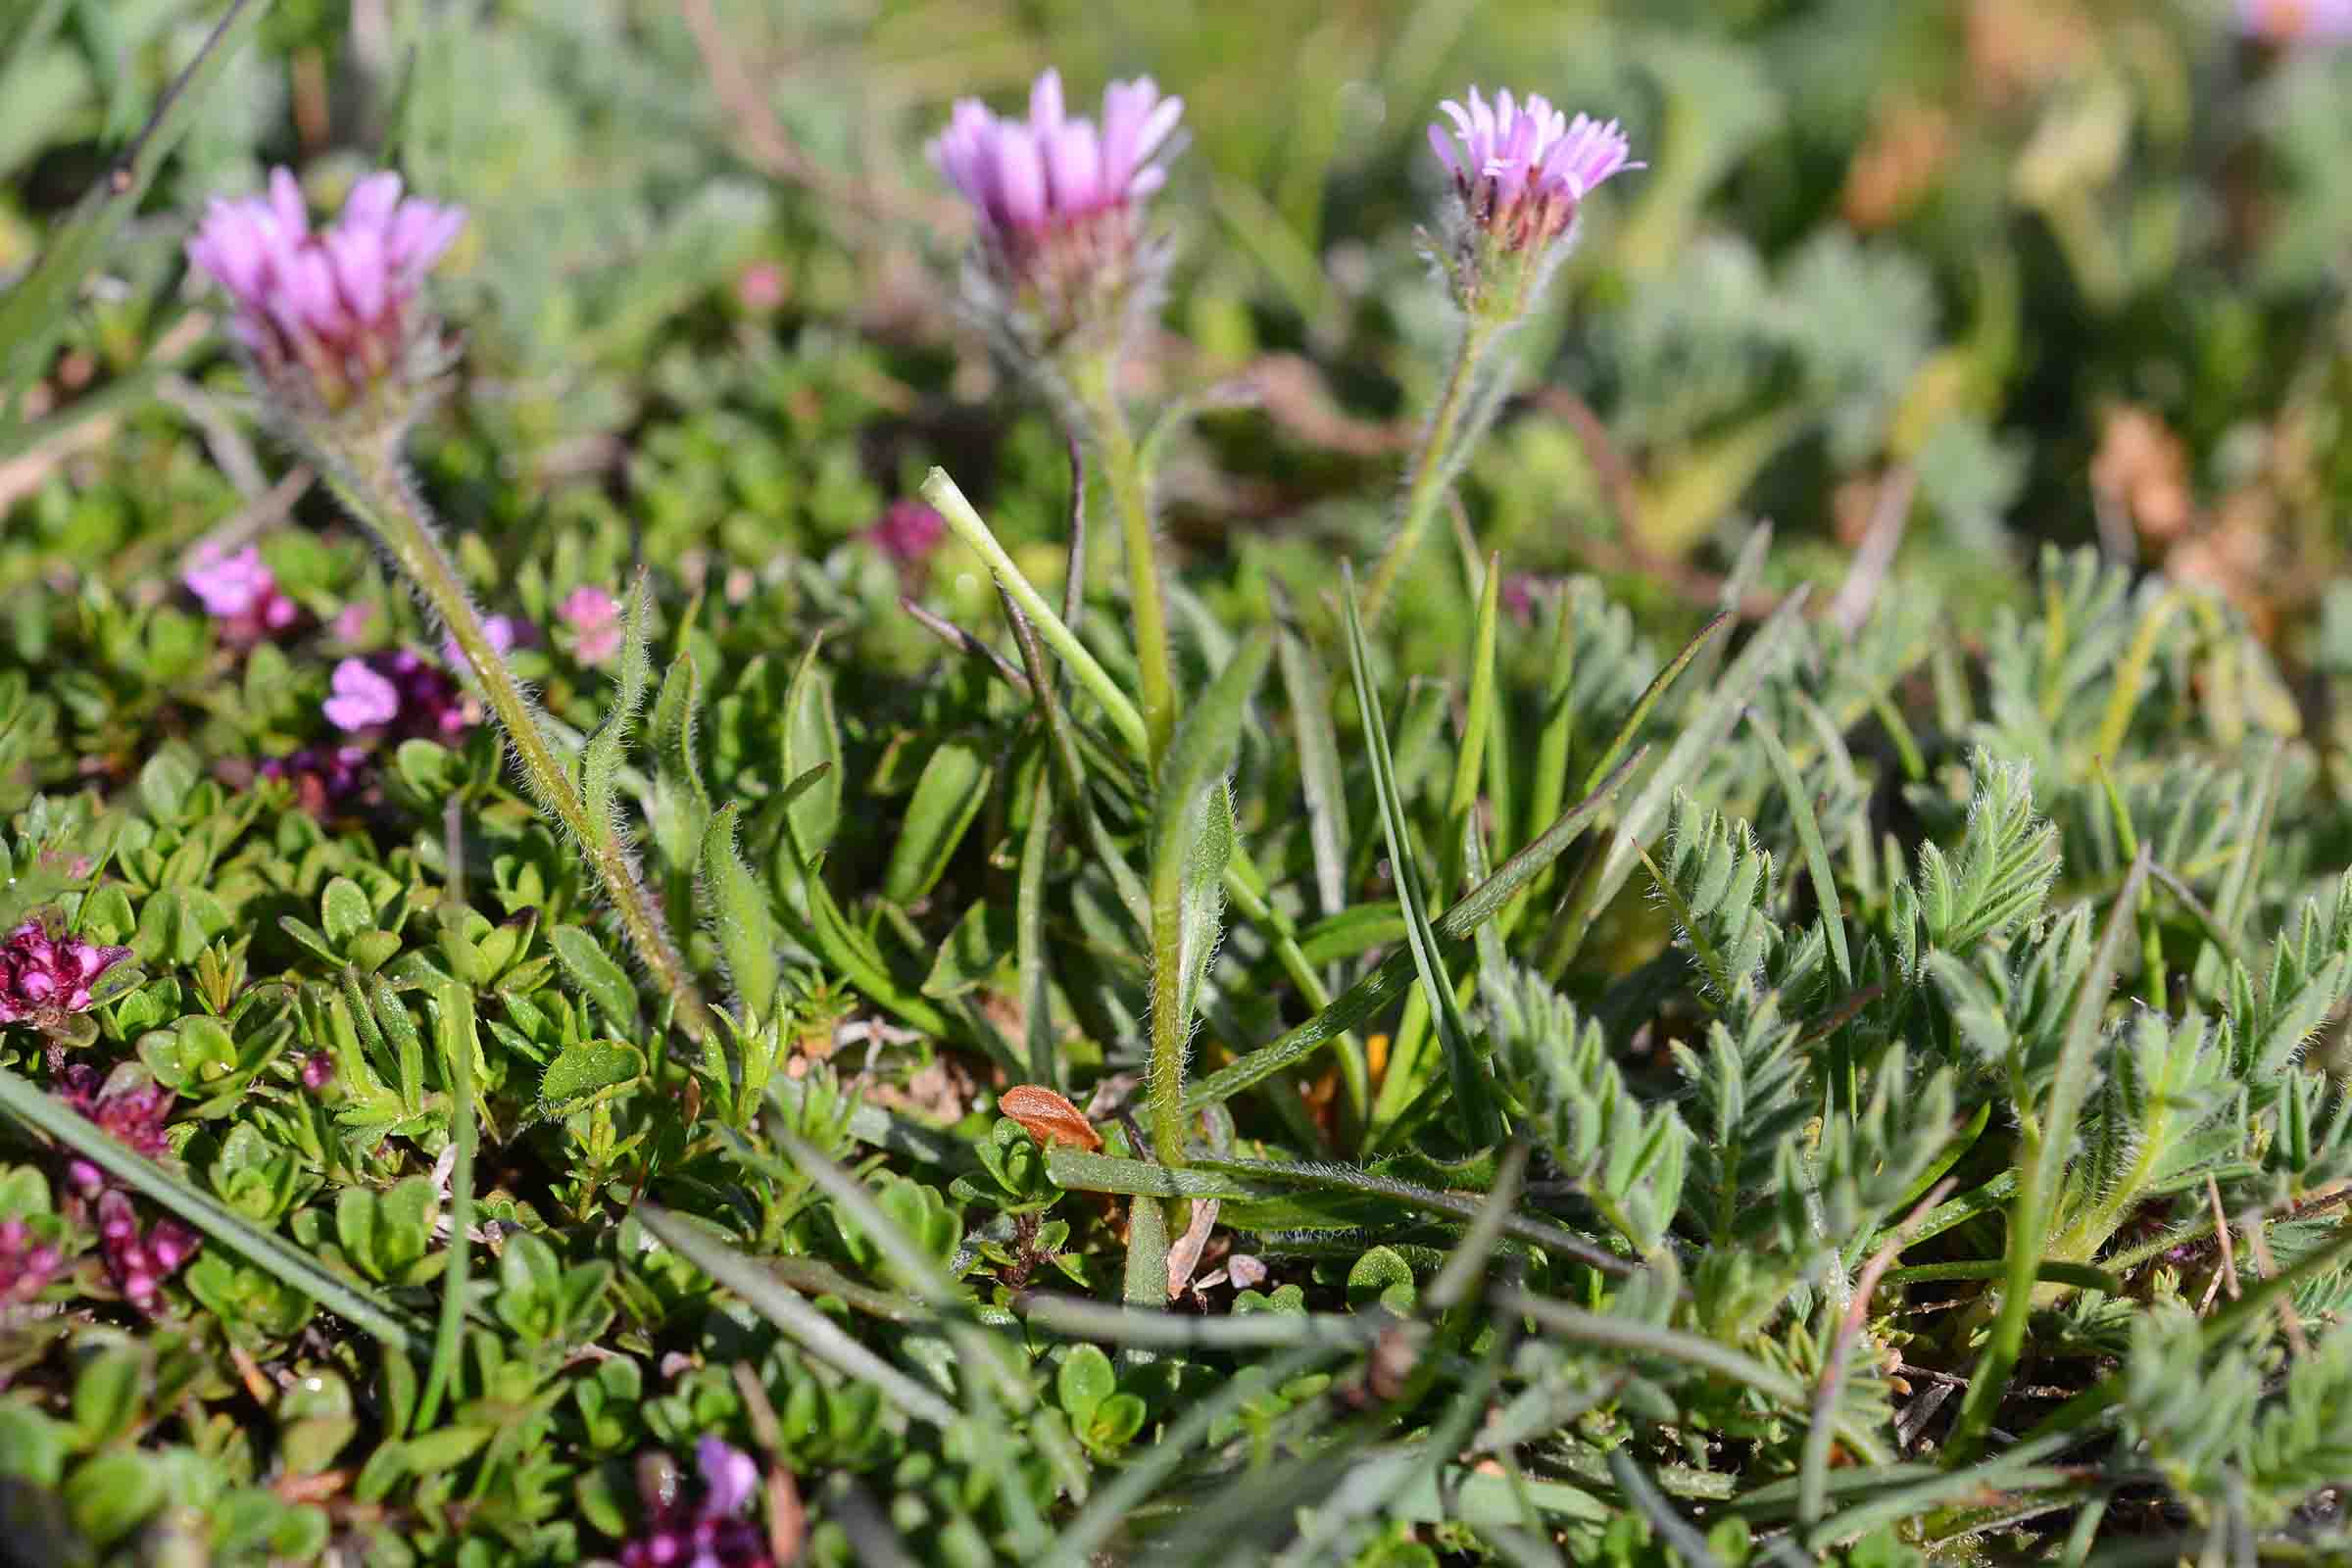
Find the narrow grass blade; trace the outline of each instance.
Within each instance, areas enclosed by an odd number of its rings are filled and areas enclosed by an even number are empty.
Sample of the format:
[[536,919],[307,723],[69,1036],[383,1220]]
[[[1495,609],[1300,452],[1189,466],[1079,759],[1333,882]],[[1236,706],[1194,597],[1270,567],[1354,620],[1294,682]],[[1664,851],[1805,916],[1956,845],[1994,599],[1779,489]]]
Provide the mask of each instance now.
[[[1320,1047],[1392,1006],[1414,983],[1417,962],[1409,951],[1395,955],[1315,1016],[1265,1047],[1196,1082],[1186,1094],[1187,1109],[1226,1100],[1307,1057]],[[1435,920],[1436,934],[1449,941],[1464,941],[1567,847],[1598,814],[1645,753],[1627,760],[1595,792],[1567,811],[1547,830]]]
[[846,1376],[869,1384],[906,1414],[946,1429],[959,1418],[948,1401],[861,1345],[801,1296],[751,1258],[680,1215],[649,1202],[640,1202],[633,1211],[644,1227],[717,1283],[734,1292],[805,1350]]
[[234,0],[186,67],[165,91],[148,122],[66,220],[53,229],[49,245],[27,274],[0,299],[0,432],[16,424],[20,393],[39,375],[71,314],[74,291],[99,264],[107,244],[140,205],[163,163],[193,124],[197,111],[227,65],[270,10],[270,0]]
[[1828,937],[1832,956],[1840,982],[1850,987],[1854,979],[1845,933],[1842,907],[1830,858],[1813,805],[1786,746],[1763,714],[1752,709],[1747,713],[1748,724],[1761,743],[1789,806]]
[[450,1253],[442,1281],[443,1297],[430,1367],[412,1431],[421,1433],[432,1431],[444,1395],[453,1389],[460,1357],[470,1267],[470,1233],[473,1202],[473,1164],[478,1137],[472,1067],[476,1048],[476,1018],[470,988],[451,982],[437,987],[436,1032],[451,1089],[453,1154],[449,1192]]
[[1198,1317],[1108,1304],[1064,1295],[1026,1293],[1014,1298],[1015,1313],[1034,1327],[1083,1340],[1154,1348],[1215,1351],[1314,1347],[1337,1349],[1370,1346],[1396,1326],[1396,1320],[1380,1313],[1355,1314],[1265,1312],[1216,1317]]
[[1514,1141],[1506,1151],[1490,1191],[1470,1228],[1428,1290],[1426,1299],[1429,1310],[1441,1313],[1469,1298],[1484,1277],[1486,1269],[1502,1238],[1519,1193],[1529,1154],[1528,1146]]
[[[1465,1139],[1474,1149],[1490,1146],[1500,1137],[1500,1117],[1492,1096],[1490,1082],[1477,1059],[1429,916],[1414,857],[1404,803],[1398,793],[1379,698],[1373,683],[1369,649],[1356,604],[1351,572],[1343,567],[1342,599],[1358,708],[1382,810],[1385,836],[1407,925],[1407,937],[1417,977],[1438,1023]],[[1399,1072],[1409,1064],[1392,1061],[1391,1072]]]
[[[1801,1414],[1809,1408],[1808,1393],[1794,1378],[1737,1349],[1693,1334],[1589,1311],[1513,1288],[1495,1293],[1495,1303],[1504,1310],[1524,1314],[1556,1334],[1579,1343],[1685,1364],[1737,1382],[1783,1405],[1793,1414]],[[1879,1434],[1840,1421],[1837,1435],[1864,1464],[1879,1465],[1890,1458]]]
[[1704,1537],[1675,1509],[1624,1446],[1611,1447],[1606,1457],[1610,1472],[1630,1501],[1648,1519],[1663,1543],[1679,1555],[1687,1568],[1722,1568],[1722,1564],[1709,1547]]
[[0,1068],[0,1108],[27,1127],[50,1138],[192,1225],[220,1246],[237,1252],[327,1309],[341,1315],[391,1348],[409,1352],[418,1340],[404,1314],[361,1285],[333,1276],[309,1255],[195,1190],[19,1074]]
[[1279,659],[1298,750],[1298,764],[1318,898],[1325,916],[1338,915],[1347,906],[1347,861],[1351,839],[1336,733],[1331,719],[1329,684],[1318,660],[1297,634],[1286,629],[1278,639]]
[[1973,1458],[1981,1449],[2020,1355],[2032,1308],[2034,1282],[2075,1131],[2093,1086],[2097,1047],[2124,933],[2132,926],[2150,859],[2143,846],[2110,913],[2082,983],[2051,1083],[2039,1112],[2029,1119],[2020,1141],[2017,1195],[2010,1211],[2005,1275],[1999,1309],[1946,1446],[1957,1463]]
[[[1582,946],[1593,920],[1614,898],[1664,818],[1675,792],[1687,783],[1726,739],[1757,688],[1778,669],[1787,646],[1799,630],[1805,594],[1802,588],[1786,599],[1728,668],[1621,814],[1612,844],[1564,907],[1544,967],[1554,980]],[[1636,719],[1629,719],[1620,740],[1635,733]],[[1676,664],[1686,664],[1696,649],[1688,647]],[[1678,670],[1672,664],[1658,679],[1667,682]]]
[[1589,793],[1624,754],[1655,709],[1696,658],[1733,619],[1731,612],[1723,610],[1702,626],[1642,692],[1602,754],[1588,774],[1585,787]]

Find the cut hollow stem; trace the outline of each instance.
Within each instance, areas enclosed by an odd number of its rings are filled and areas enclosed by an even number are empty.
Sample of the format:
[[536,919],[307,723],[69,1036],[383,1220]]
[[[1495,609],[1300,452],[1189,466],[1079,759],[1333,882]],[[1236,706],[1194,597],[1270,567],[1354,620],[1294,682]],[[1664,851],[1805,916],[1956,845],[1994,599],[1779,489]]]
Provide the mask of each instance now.
[[535,706],[492,644],[454,564],[441,546],[425,509],[389,443],[352,443],[354,450],[319,444],[318,466],[348,511],[368,527],[425,600],[463,655],[535,800],[580,847],[640,964],[671,1002],[674,1021],[699,1042],[708,1031],[706,1004],[612,823],[597,820],[540,727]]

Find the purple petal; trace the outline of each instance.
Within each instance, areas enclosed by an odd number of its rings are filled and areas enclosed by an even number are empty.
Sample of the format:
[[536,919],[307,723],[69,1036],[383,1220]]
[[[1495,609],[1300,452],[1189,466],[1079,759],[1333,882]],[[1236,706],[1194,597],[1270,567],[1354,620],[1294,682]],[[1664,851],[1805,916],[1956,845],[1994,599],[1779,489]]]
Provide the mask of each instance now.
[[282,166],[272,170],[270,183],[269,202],[270,212],[282,229],[297,240],[309,233],[308,212],[299,183],[291,172]]
[[1436,155],[1447,171],[1457,179],[1462,178],[1462,170],[1455,157],[1448,138],[1441,126],[1433,122],[1427,127],[1429,139]]
[[713,1435],[705,1435],[698,1444],[697,1460],[707,1491],[704,1508],[707,1515],[731,1516],[741,1513],[756,1494],[760,1479],[757,1461]]
[[996,160],[1001,203],[1006,220],[1025,227],[1041,224],[1047,213],[1047,183],[1042,150],[1026,125],[1006,124],[1001,127]]
[[351,315],[363,324],[379,320],[390,301],[390,279],[382,232],[378,228],[338,226],[322,237],[340,294]]
[[1042,137],[1046,136],[1063,124],[1065,117],[1063,88],[1057,70],[1049,67],[1036,80],[1033,86],[1030,104],[1030,125]]
[[399,203],[402,182],[398,172],[384,171],[362,179],[353,187],[340,216],[339,224],[343,229],[381,229],[386,226]]
[[1046,153],[1054,211],[1066,215],[1091,211],[1115,199],[1115,193],[1105,188],[1101,148],[1093,123],[1083,119],[1065,122],[1047,142]]

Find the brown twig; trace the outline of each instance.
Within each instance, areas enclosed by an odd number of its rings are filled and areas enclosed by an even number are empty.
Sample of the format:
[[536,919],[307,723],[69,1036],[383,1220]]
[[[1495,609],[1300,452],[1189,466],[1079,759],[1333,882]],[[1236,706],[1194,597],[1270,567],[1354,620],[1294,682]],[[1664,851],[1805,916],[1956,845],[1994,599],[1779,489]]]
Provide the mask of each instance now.
[[855,212],[877,225],[912,223],[944,228],[961,221],[960,210],[950,202],[889,192],[876,183],[844,176],[809,156],[783,125],[728,37],[710,0],[679,0],[679,9],[714,93],[732,128],[735,145],[748,162],[771,177],[808,189],[830,205]]
[[2231,1299],[2238,1299],[2241,1294],[2235,1273],[2231,1230],[2223,1206],[2216,1180],[2209,1172],[2206,1181],[2209,1203],[2213,1214],[2222,1261],[2199,1305],[2200,1315],[2208,1308],[2225,1280]]
[[1870,521],[1850,564],[1845,577],[1828,612],[1829,617],[1851,636],[1865,623],[1890,569],[1910,513],[1917,483],[1916,469],[1903,464],[1886,475],[1879,485]]

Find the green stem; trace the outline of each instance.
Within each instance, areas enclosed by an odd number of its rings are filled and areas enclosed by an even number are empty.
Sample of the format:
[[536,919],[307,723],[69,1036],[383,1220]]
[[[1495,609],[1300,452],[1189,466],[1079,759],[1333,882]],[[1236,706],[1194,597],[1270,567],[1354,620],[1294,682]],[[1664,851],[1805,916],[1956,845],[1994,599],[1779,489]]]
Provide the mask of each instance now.
[[612,823],[596,820],[543,733],[533,704],[492,645],[454,564],[440,545],[421,501],[404,475],[395,447],[388,443],[338,448],[320,443],[318,467],[348,511],[370,530],[420,593],[463,654],[536,800],[576,841],[609,898],[636,958],[672,1001],[675,1021],[698,1042],[709,1029],[705,1004]]
[[1414,555],[1454,471],[1465,416],[1474,401],[1479,369],[1496,330],[1474,316],[1465,325],[1458,350],[1415,458],[1406,487],[1399,528],[1370,579],[1362,612],[1367,626],[1377,621],[1398,573]]
[[1139,453],[1116,394],[1110,357],[1101,355],[1079,370],[1078,395],[1088,414],[1114,509],[1119,517],[1127,559],[1144,718],[1149,744],[1149,761],[1155,769],[1173,732],[1176,710],[1171,655],[1152,534],[1147,484]]

